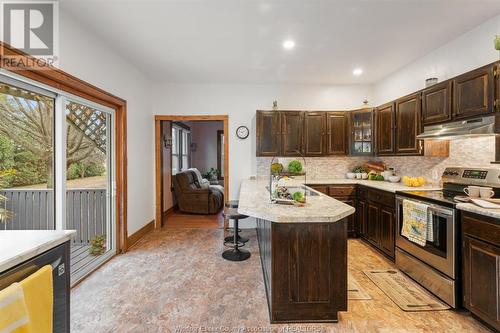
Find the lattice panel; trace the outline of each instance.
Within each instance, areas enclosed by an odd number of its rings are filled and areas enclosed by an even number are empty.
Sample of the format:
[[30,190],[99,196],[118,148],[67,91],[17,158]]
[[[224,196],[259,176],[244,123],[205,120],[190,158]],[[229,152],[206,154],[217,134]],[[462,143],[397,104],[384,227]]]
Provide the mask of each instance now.
[[86,137],[94,143],[98,149],[105,153],[106,153],[106,114],[100,111],[77,103],[69,102],[66,107],[67,113],[67,120],[71,122],[75,127],[84,133]]

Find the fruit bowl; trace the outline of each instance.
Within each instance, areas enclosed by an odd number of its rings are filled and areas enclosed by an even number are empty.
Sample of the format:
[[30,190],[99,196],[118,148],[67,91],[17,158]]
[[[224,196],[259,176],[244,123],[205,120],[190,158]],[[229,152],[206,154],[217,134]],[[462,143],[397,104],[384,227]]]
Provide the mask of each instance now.
[[402,176],[402,181],[405,186],[414,187],[420,187],[424,185],[425,183],[425,179],[422,177],[412,177],[404,176],[403,178]]

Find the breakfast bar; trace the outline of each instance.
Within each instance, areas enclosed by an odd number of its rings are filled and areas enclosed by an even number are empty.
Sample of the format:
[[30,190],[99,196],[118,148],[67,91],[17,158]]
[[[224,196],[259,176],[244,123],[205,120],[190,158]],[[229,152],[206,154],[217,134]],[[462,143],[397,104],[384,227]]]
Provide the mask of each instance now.
[[310,188],[306,187],[307,202],[302,206],[272,204],[270,199],[267,181],[246,180],[241,185],[238,213],[257,218],[257,233],[271,323],[314,322],[336,322],[338,318],[337,311],[347,311],[347,217],[355,212],[354,208]]

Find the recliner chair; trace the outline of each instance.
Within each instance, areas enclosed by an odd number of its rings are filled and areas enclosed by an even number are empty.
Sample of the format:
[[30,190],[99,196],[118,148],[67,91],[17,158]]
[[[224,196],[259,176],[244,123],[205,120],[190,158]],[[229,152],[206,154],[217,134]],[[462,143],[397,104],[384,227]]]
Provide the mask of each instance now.
[[222,208],[224,200],[223,196],[223,192],[219,189],[204,183],[200,184],[197,174],[191,170],[186,170],[173,176],[172,181],[177,202],[180,210],[183,212],[198,214],[217,214]]

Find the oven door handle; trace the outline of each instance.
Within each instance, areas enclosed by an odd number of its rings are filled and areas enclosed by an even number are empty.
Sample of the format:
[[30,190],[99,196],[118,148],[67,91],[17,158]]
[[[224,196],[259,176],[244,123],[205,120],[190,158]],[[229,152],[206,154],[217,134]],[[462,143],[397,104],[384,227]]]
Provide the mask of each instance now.
[[444,217],[444,218],[453,217],[453,211],[446,209],[445,209],[432,205],[430,206],[429,207],[429,212],[434,213],[437,215]]

